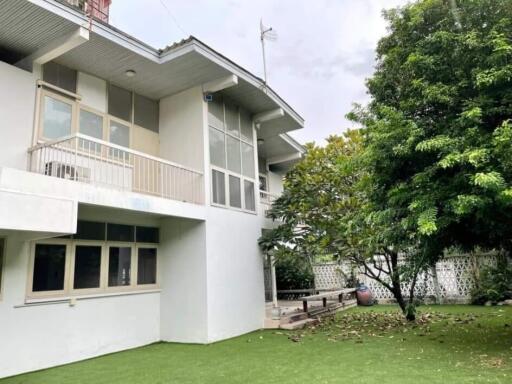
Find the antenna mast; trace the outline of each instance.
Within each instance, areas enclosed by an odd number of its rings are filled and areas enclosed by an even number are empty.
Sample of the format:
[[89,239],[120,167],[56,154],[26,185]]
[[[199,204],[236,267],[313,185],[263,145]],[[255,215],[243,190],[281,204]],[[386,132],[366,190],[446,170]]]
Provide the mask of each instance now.
[[264,74],[264,83],[266,88],[267,82],[267,72],[266,61],[265,44],[265,40],[274,41],[278,38],[276,34],[273,30],[272,27],[265,27],[263,24],[262,19],[260,19],[260,37],[262,49],[263,66]]

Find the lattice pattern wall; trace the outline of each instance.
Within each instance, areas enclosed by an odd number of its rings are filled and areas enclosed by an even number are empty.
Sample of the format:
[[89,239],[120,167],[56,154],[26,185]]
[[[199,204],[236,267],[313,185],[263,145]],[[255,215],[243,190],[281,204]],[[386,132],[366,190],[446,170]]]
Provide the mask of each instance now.
[[[451,256],[437,263],[435,269],[420,275],[415,288],[416,297],[436,301],[437,295],[443,301],[465,303],[470,301],[470,293],[475,283],[475,277],[483,266],[495,266],[497,262],[496,254],[485,254],[476,256],[464,255]],[[313,270],[315,277],[315,289],[330,289],[344,287],[346,279],[340,271],[344,271],[348,277],[350,270],[350,266],[347,262],[343,264],[331,263],[313,265]],[[357,277],[370,288],[375,298],[382,301],[393,300],[391,292],[374,280],[362,274]],[[405,283],[402,288],[406,291],[410,286]]]

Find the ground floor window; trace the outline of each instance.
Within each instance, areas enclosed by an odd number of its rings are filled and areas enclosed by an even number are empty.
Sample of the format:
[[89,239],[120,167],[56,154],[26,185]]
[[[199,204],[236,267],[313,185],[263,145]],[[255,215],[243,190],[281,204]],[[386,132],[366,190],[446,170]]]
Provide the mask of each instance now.
[[[158,228],[143,227],[80,221],[75,235],[61,238],[35,242],[32,248],[31,271],[29,285],[29,298],[36,298],[58,296],[69,296],[85,294],[154,288],[157,286],[157,256]],[[147,242],[138,242],[139,239]]]

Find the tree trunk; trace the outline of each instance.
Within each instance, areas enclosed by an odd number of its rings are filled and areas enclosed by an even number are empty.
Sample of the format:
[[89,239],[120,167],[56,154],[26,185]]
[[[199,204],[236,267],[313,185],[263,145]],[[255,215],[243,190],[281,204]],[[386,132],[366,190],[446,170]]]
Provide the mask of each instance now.
[[413,293],[412,293],[408,304],[405,299],[402,292],[400,275],[398,269],[398,254],[394,252],[390,255],[391,259],[391,272],[392,292],[397,302],[403,313],[408,321],[415,321],[416,317],[413,305]]

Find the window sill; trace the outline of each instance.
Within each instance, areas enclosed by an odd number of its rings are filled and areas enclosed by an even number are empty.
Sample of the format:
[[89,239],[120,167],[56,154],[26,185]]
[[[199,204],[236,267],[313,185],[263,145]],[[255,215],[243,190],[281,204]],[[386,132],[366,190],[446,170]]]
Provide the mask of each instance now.
[[14,308],[23,308],[35,306],[58,304],[69,304],[70,306],[74,306],[73,301],[89,300],[92,299],[114,297],[136,295],[158,293],[162,292],[160,288],[153,289],[145,289],[130,291],[121,292],[103,293],[94,294],[78,296],[69,296],[49,298],[33,299],[26,299],[23,304],[14,306]]

